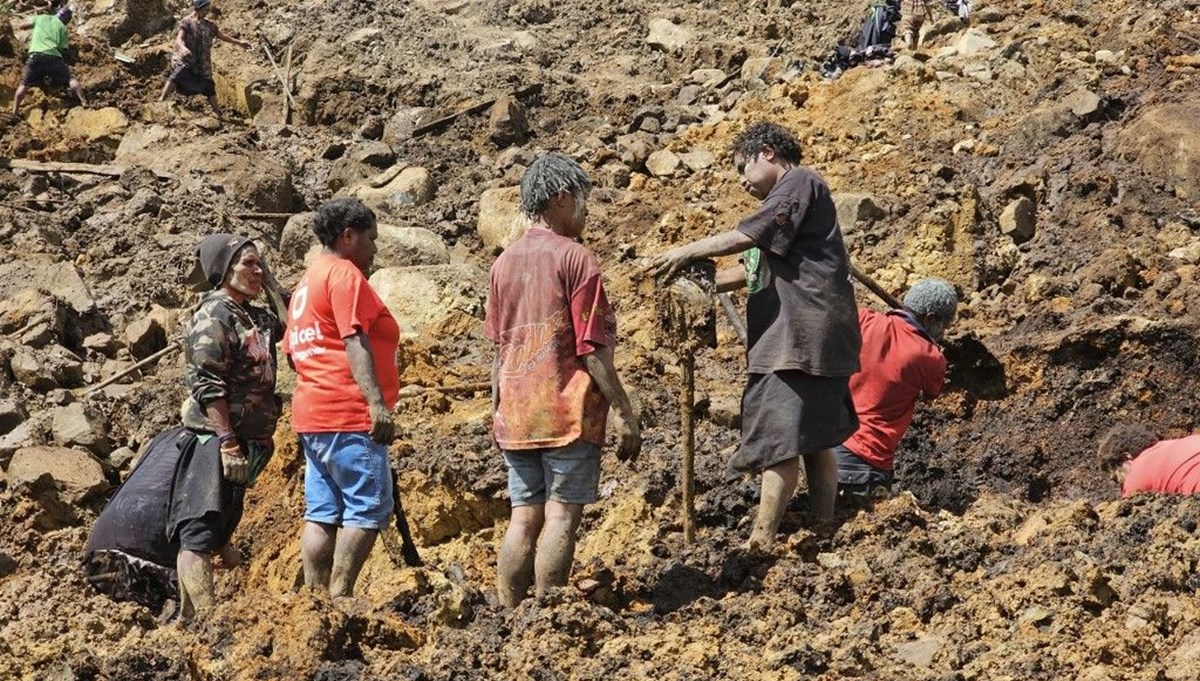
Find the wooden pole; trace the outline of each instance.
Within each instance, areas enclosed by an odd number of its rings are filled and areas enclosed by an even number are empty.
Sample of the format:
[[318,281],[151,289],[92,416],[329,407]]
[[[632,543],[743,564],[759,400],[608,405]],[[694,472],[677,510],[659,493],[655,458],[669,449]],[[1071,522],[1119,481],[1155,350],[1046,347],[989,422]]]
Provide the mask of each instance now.
[[165,348],[140,361],[132,366],[116,374],[96,385],[90,388],[83,393],[84,397],[89,396],[146,366],[182,348],[180,341],[174,341]]
[[745,323],[742,319],[740,314],[732,300],[727,293],[718,294],[718,299],[728,320],[734,328],[736,334],[740,339],[743,345],[747,344],[748,340],[748,333]]
[[685,347],[681,354],[683,374],[680,408],[683,452],[682,461],[683,532],[685,542],[691,543],[695,536],[695,483],[694,390],[694,374],[695,364],[694,349]]
[[291,88],[292,66],[293,46],[289,44],[286,51],[284,72],[285,76],[283,83],[286,95],[283,104],[283,122],[285,125],[290,124],[291,114]]
[[870,277],[861,271],[851,263],[849,266],[852,276],[860,282],[867,288],[878,296],[882,301],[893,309],[903,309],[903,304],[884,289]]
[[291,93],[290,88],[283,74],[280,70],[279,66],[265,41],[262,41],[261,45],[272,66],[274,73],[279,80],[283,88],[286,99],[290,102],[292,107],[296,106]]

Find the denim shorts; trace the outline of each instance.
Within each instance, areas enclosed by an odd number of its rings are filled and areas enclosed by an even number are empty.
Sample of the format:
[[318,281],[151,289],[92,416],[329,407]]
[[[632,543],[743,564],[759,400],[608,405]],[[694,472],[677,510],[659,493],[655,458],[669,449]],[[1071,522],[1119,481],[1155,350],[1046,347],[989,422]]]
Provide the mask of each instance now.
[[304,434],[299,435],[306,459],[305,479],[306,520],[322,524],[365,529],[382,529],[388,525],[393,512],[394,504],[391,475],[386,447],[375,442],[364,432]]
[[542,505],[548,498],[557,502],[571,504],[586,504],[595,502],[598,498],[600,471],[600,449],[598,445],[582,440],[561,447],[525,450],[504,450],[503,454],[508,470],[508,489],[512,506]]
[[845,496],[852,496],[864,498],[886,496],[890,493],[894,480],[894,474],[874,467],[842,444],[834,448],[837,457],[839,490]]

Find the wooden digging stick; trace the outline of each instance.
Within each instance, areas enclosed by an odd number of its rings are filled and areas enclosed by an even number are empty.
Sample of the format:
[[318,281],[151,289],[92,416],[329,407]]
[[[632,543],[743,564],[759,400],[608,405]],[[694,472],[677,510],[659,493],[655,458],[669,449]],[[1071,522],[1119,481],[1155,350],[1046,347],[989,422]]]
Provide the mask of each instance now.
[[682,472],[683,530],[685,542],[691,543],[695,536],[695,481],[694,390],[695,382],[694,375],[695,363],[694,350],[690,348],[681,349],[682,383],[680,406],[683,453]]
[[85,397],[91,395],[146,366],[182,348],[180,341],[174,341],[165,348],[151,355],[122,371],[112,376],[98,384],[90,388],[83,393]]
[[879,285],[879,284],[852,264],[849,265],[852,276],[877,296],[892,309],[903,309],[903,304]]

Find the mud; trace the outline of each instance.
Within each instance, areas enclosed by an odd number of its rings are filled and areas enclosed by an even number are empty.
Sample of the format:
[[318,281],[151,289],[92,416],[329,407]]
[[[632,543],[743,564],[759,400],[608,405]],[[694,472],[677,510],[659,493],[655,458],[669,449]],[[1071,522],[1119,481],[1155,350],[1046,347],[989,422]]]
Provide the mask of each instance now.
[[[1141,419],[1168,437],[1196,429],[1196,314],[1200,309],[1196,105],[1200,10],[1181,0],[1094,5],[1028,0],[978,2],[971,27],[938,13],[923,53],[826,82],[813,70],[838,40],[851,37],[866,10],[857,3],[665,3],[508,0],[254,3],[226,0],[221,27],[246,39],[261,30],[279,61],[291,47],[296,106],[284,121],[282,90],[264,52],[221,45],[215,55],[220,99],[232,115],[216,130],[200,100],[157,103],[171,32],[118,44],[136,63],[115,62],[105,25],[78,4],[73,67],[101,113],[81,113],[58,94],[30,93],[22,119],[0,122],[0,155],[127,166],[119,178],[0,170],[0,423],[0,487],[0,679],[695,679],[1193,679],[1200,665],[1198,504],[1194,498],[1116,499],[1116,486],[1092,460],[1097,437],[1114,423]],[[281,426],[276,457],[251,494],[235,542],[247,563],[217,575],[217,609],[192,625],[90,592],[77,560],[104,493],[70,504],[53,481],[14,481],[7,474],[13,447],[52,442],[54,409],[75,399],[99,413],[113,450],[138,447],[175,422],[182,393],[180,359],[171,357],[91,397],[76,395],[175,335],[195,298],[186,281],[198,237],[216,231],[242,231],[260,242],[285,285],[296,282],[304,262],[278,254],[284,221],[243,219],[244,213],[310,210],[344,186],[387,170],[380,156],[429,171],[432,197],[388,203],[387,223],[429,229],[445,242],[452,262],[486,270],[496,254],[476,229],[483,190],[514,185],[536,152],[555,149],[579,159],[596,180],[585,241],[599,254],[621,326],[618,366],[642,415],[645,449],[633,465],[605,457],[601,501],[586,509],[570,585],[505,613],[495,602],[495,556],[507,522],[504,472],[490,439],[487,395],[422,393],[401,400],[394,448],[406,510],[428,568],[400,568],[381,547],[368,560],[355,598],[336,602],[300,585],[301,464],[293,433]],[[746,122],[771,117],[798,133],[805,158],[833,187],[853,261],[893,293],[930,274],[953,280],[965,299],[945,348],[951,371],[944,395],[920,408],[897,460],[901,494],[868,510],[841,512],[832,537],[812,534],[802,493],[785,516],[780,545],[768,555],[741,551],[758,498],[755,480],[727,480],[725,464],[737,443],[743,355],[732,327],[717,319],[718,346],[696,354],[697,542],[683,543],[679,495],[679,357],[658,341],[653,286],[641,276],[638,258],[729,226],[754,205],[738,186],[726,148]],[[464,282],[441,300],[456,316],[431,319],[401,350],[406,384],[450,386],[485,381],[492,352],[481,331],[480,293]],[[460,116],[438,133],[411,139],[413,127],[536,83],[541,91],[521,99],[530,129],[524,142],[497,147],[487,111]],[[646,44],[651,19],[669,19],[693,35],[674,50]],[[22,51],[0,41],[0,106],[9,106]],[[54,369],[55,388],[26,386],[23,355]],[[1009,224],[1006,209],[1020,199],[1035,206],[1031,235]],[[655,177],[646,159],[663,148],[685,159],[670,176]],[[129,460],[97,452],[107,486],[118,484]],[[149,318],[163,329],[159,340],[130,337]]]

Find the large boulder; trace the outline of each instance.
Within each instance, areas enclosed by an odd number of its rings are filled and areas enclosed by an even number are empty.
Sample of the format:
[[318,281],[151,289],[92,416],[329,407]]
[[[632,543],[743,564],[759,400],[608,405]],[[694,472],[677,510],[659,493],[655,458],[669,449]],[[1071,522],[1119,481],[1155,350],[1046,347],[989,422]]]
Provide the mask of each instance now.
[[443,265],[449,263],[449,252],[443,240],[437,234],[424,228],[404,227],[381,223],[378,226],[378,237],[376,243],[378,250],[375,259],[375,268],[418,266],[423,265]]
[[520,210],[520,187],[504,187],[485,190],[479,199],[479,212],[477,222],[477,231],[485,246],[493,250],[502,250],[522,236],[530,225],[530,220]]
[[308,250],[318,243],[312,229],[316,212],[303,212],[291,216],[287,221],[281,234],[279,251],[282,258],[293,263],[301,262]]
[[514,144],[519,144],[527,138],[529,133],[529,125],[525,107],[511,95],[506,94],[497,99],[491,110],[489,118],[489,137],[493,143],[502,148]]
[[96,302],[90,289],[73,263],[61,262],[40,269],[36,282],[37,287],[64,302],[79,315],[88,314],[96,310]]
[[854,233],[860,223],[872,222],[884,217],[885,213],[878,205],[872,195],[859,193],[838,193],[833,196],[835,204],[839,227],[844,235],[850,235]]
[[419,167],[407,167],[385,180],[375,178],[359,183],[340,193],[342,195],[357,198],[378,213],[389,214],[406,207],[417,206],[427,203],[433,198],[436,188],[432,178],[427,169]]
[[33,446],[19,449],[14,453],[6,472],[9,482],[15,487],[38,487],[49,481],[60,500],[69,504],[77,504],[107,488],[100,461],[87,452],[70,448],[51,446]]
[[148,38],[155,37],[172,26],[176,20],[164,0],[96,0],[81,6],[77,5],[78,18],[86,35],[98,37],[115,46],[123,44],[133,38]]
[[485,274],[470,264],[397,267],[380,269],[371,276],[370,283],[396,318],[412,326],[417,331],[436,338],[465,335],[477,329],[484,315],[487,285]]
[[1200,103],[1188,102],[1163,104],[1147,108],[1133,123],[1125,128],[1118,138],[1118,151],[1124,157],[1138,161],[1141,165],[1144,173],[1170,187],[1178,198],[1190,201],[1200,200]]
[[25,349],[17,351],[10,362],[10,368],[17,381],[38,392],[44,392],[61,387],[79,387],[83,381],[83,369],[81,360],[73,353],[61,346],[53,345],[45,350],[36,351]]
[[166,347],[167,341],[167,333],[160,321],[153,316],[146,316],[131,323],[127,326],[124,333],[126,344],[134,358],[141,360]]

